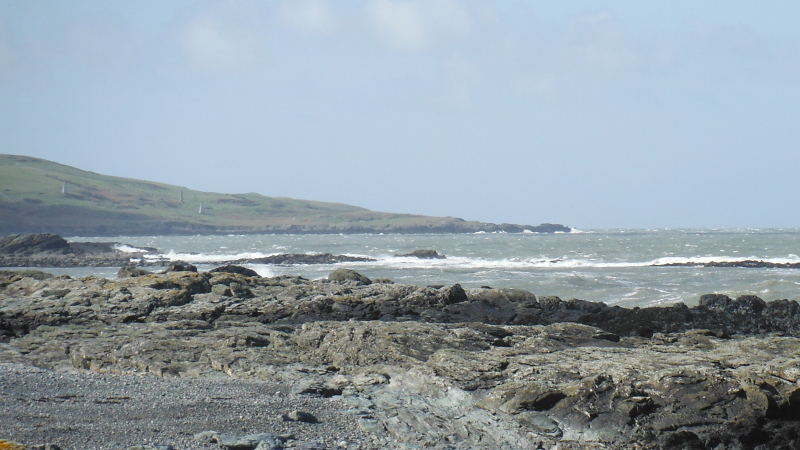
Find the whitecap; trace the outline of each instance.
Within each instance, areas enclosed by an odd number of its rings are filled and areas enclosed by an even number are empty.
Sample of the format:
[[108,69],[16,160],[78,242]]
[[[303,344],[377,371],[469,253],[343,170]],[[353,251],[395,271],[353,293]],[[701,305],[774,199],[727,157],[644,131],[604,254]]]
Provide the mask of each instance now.
[[175,261],[183,261],[191,263],[217,263],[221,262],[260,258],[273,255],[276,253],[249,252],[230,254],[226,253],[214,254],[177,252],[170,250],[169,252],[153,255],[145,255],[145,258],[149,259]]
[[746,261],[760,261],[772,264],[787,264],[800,263],[800,258],[796,255],[792,254],[785,258],[765,258],[754,256],[745,257],[735,256],[715,256],[693,257],[663,257],[652,261],[649,265],[682,265],[680,264],[690,265],[695,264],[700,265],[714,263],[742,263]]
[[113,246],[114,249],[125,253],[137,253],[142,252],[146,254],[147,250],[135,247],[125,244],[118,244]]
[[264,264],[250,264],[245,267],[252,269],[262,277],[272,277],[276,276],[272,268],[272,266]]

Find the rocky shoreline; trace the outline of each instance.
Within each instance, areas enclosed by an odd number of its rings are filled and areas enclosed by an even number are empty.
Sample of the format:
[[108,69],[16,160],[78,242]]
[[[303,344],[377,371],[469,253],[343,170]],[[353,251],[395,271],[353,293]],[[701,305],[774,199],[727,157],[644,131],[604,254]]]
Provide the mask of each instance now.
[[114,242],[69,242],[59,235],[46,234],[19,234],[0,237],[0,267],[121,267],[131,264],[132,260],[141,260],[145,254],[158,252],[154,248],[138,249],[140,251],[125,252],[120,250],[121,244]]
[[[132,265],[151,267],[169,267],[173,261],[157,257],[158,249],[152,248],[137,248],[115,242],[69,242],[60,236],[51,234],[21,234],[6,236],[0,239],[0,267],[27,267],[50,268],[89,267],[124,267]],[[279,254],[258,258],[239,259],[223,262],[227,264],[260,264],[283,265],[316,264],[334,264],[348,262],[370,262],[376,259],[346,255],[334,255],[329,253],[307,254],[292,253]],[[423,253],[421,258],[428,258],[427,254]],[[127,251],[119,250],[126,247]]]
[[[290,276],[262,278],[232,267],[213,272],[195,272],[191,266],[175,266],[169,272],[114,279],[55,277],[37,271],[0,273],[0,386],[9,391],[0,396],[4,415],[0,437],[30,444],[52,443],[65,448],[84,448],[85,427],[109,433],[117,444],[105,445],[96,437],[90,448],[131,448],[157,442],[177,448],[233,448],[206,431],[241,438],[262,434],[272,436],[268,442],[240,448],[257,448],[620,449],[791,449],[800,444],[800,306],[796,301],[705,295],[693,309],[683,305],[628,309],[592,302],[544,297],[516,289],[405,286],[340,268],[323,281]],[[105,408],[112,404],[135,411],[118,423],[111,408],[86,426],[48,428],[62,418],[59,413]],[[41,384],[56,379],[88,386],[97,394],[34,394]],[[217,389],[221,382],[233,390],[263,389],[263,396],[199,397],[204,389]],[[203,407],[242,411],[239,425],[229,414],[216,417],[196,409],[201,402]],[[310,413],[319,423],[283,420],[292,413]],[[186,396],[150,407],[160,392],[168,396]],[[14,390],[26,372],[37,382]],[[140,430],[134,434],[118,430],[120,422]],[[251,412],[254,404],[269,408],[269,414]],[[129,382],[129,394],[116,392]],[[158,426],[144,424],[153,417]]]

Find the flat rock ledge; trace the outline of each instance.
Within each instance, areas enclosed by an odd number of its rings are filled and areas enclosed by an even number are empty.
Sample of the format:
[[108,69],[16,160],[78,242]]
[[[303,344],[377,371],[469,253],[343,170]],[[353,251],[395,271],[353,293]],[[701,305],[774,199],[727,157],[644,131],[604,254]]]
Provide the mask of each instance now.
[[[261,278],[234,273],[186,271],[117,279],[36,276],[35,272],[0,272],[0,409],[7,412],[0,437],[28,444],[48,442],[67,448],[84,448],[86,421],[55,429],[40,425],[59,421],[59,412],[80,404],[106,413],[87,416],[92,426],[113,435],[122,448],[154,442],[179,448],[220,448],[220,437],[269,436],[270,448],[602,449],[795,449],[800,443],[800,309],[795,301],[705,295],[697,307],[623,308],[579,300],[566,301],[511,289],[464,289],[459,285],[437,288],[352,279],[311,281],[298,277]],[[151,405],[131,418],[137,433],[120,432],[119,421],[104,419],[145,404]],[[65,380],[73,383],[65,395],[44,393]],[[229,415],[208,413],[218,406],[248,414]],[[206,444],[192,437],[214,429]],[[261,395],[239,394],[240,390],[256,389]],[[25,375],[38,382],[24,386]]]

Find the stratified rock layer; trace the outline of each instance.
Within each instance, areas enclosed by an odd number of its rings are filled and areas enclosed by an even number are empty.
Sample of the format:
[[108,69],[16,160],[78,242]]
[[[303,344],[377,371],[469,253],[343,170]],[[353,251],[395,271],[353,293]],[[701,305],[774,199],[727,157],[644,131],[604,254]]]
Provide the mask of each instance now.
[[800,307],[793,301],[765,302],[756,297],[703,296],[698,307],[622,308],[578,300],[562,301],[512,289],[464,289],[457,285],[437,289],[380,282],[366,284],[354,277],[311,281],[298,277],[263,278],[225,272],[201,273],[186,271],[117,279],[50,277],[14,272],[0,273],[0,359],[60,370],[207,378],[221,376],[279,381],[310,395],[341,396],[365,430],[393,441],[421,447],[506,449],[531,448],[659,448],[760,449],[795,448],[800,441]]

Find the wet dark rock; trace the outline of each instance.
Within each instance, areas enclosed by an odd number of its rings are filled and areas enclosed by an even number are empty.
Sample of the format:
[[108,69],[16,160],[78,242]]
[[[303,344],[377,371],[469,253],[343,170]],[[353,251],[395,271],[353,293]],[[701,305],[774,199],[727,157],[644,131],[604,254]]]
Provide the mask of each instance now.
[[13,267],[110,267],[130,265],[132,258],[140,259],[148,250],[128,253],[120,251],[116,248],[118,244],[111,242],[68,242],[60,236],[49,234],[16,234],[0,238],[0,266]]
[[236,265],[225,265],[209,270],[210,273],[232,273],[241,275],[249,277],[257,277],[259,276],[257,272],[251,269],[244,267]]
[[52,254],[61,255],[74,253],[67,241],[61,237],[53,234],[16,234],[0,238],[0,254],[4,255],[23,256],[29,256],[37,254]]
[[445,305],[450,305],[465,302],[469,300],[468,296],[460,284],[456,284],[448,288],[442,290],[442,303]]
[[739,296],[736,300],[731,300],[727,295],[714,294],[702,296],[699,302],[700,306],[710,310],[717,310],[729,314],[760,314],[766,306],[766,302],[754,295]]
[[[519,226],[520,231],[524,232],[543,233],[568,233],[572,231],[572,228],[559,224],[547,223],[543,223],[535,226],[525,225]],[[512,232],[512,230],[506,229],[503,231]]]
[[69,245],[73,252],[78,253],[112,253],[116,251],[115,247],[119,243],[107,242],[70,242]]
[[175,262],[166,268],[162,273],[177,272],[197,272],[197,267],[191,264],[183,262]]
[[281,254],[260,258],[242,260],[242,262],[261,264],[286,265],[311,264],[333,264],[345,262],[370,262],[375,261],[375,259],[364,257],[359,257],[344,255],[335,255],[328,253],[320,254]]
[[419,249],[407,254],[399,254],[395,256],[402,257],[415,257],[421,259],[444,259],[447,257],[444,255],[440,255],[437,251],[428,249]]
[[800,263],[780,263],[757,260],[744,260],[740,261],[721,261],[699,262],[673,263],[661,264],[657,264],[654,266],[665,267],[677,266],[680,267],[714,267],[759,268],[800,268]]

